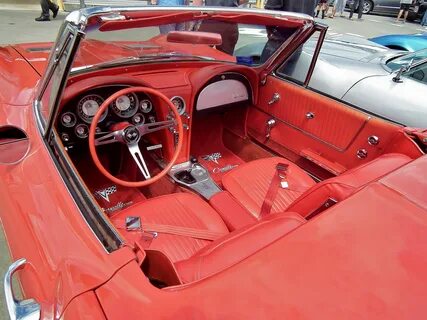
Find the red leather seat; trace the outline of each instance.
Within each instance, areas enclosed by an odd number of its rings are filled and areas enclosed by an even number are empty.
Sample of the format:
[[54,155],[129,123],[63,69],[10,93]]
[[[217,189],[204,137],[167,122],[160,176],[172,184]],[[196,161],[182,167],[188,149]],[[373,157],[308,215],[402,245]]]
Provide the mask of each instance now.
[[271,213],[277,213],[286,211],[289,206],[293,202],[302,194],[316,184],[314,180],[304,171],[294,164],[280,157],[273,157],[256,160],[246,163],[231,171],[223,177],[222,182],[224,188],[248,210],[255,218],[259,218],[261,208],[272,180],[276,172],[276,164],[281,163],[287,164],[288,168],[286,180],[289,186],[287,189],[280,188],[272,206]]
[[[211,206],[197,196],[189,193],[178,193],[157,197],[137,204],[123,210],[117,215],[111,218],[113,222],[119,229],[123,230],[123,234],[130,244],[141,241],[141,232],[129,232],[125,231],[125,218],[131,216],[137,216],[141,218],[142,226],[147,223],[187,227],[202,230],[206,230],[226,234],[230,233],[221,218]],[[150,249],[162,251],[173,262],[186,259],[190,257],[207,245],[212,241],[196,239],[190,237],[159,233],[158,237],[152,240],[149,246]]]
[[214,241],[196,239],[188,236],[161,233],[145,246],[151,250],[161,251],[174,263],[180,279],[184,283],[191,282],[220,271],[242,260],[276,240],[304,223],[305,219],[294,213],[287,213],[271,215],[262,220],[230,233],[219,215],[207,203],[197,196],[185,193],[178,193],[154,198],[125,209],[111,218],[113,222],[122,232],[124,236],[130,244],[137,242],[141,243],[142,233],[138,231],[126,231],[125,226],[126,217],[140,217],[144,229],[144,223],[178,226],[210,231],[225,234]]
[[206,246],[189,259],[176,263],[176,267],[181,279],[185,283],[192,282],[221,271],[239,262],[272,243],[306,222],[304,218],[295,213],[280,213],[282,214],[270,215],[250,225],[231,233],[228,235],[217,240]]

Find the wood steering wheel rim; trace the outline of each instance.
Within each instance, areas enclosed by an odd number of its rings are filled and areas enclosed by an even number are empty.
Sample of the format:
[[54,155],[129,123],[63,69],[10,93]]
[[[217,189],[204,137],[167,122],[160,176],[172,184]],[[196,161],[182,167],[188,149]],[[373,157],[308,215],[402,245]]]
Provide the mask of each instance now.
[[[182,148],[183,140],[183,126],[181,118],[177,110],[171,101],[163,94],[157,90],[146,87],[130,87],[117,91],[104,101],[93,118],[90,126],[89,135],[89,148],[91,156],[96,166],[105,177],[120,185],[128,187],[143,187],[151,184],[159,180],[167,174],[175,163],[176,162]],[[95,140],[96,127],[101,116],[113,101],[115,101],[120,96],[132,93],[141,92],[153,95],[158,97],[165,102],[172,111],[174,115],[178,132],[178,142],[171,160],[166,167],[164,167],[162,171],[149,179],[142,181],[128,181],[117,178],[107,171],[101,162],[96,151]]]

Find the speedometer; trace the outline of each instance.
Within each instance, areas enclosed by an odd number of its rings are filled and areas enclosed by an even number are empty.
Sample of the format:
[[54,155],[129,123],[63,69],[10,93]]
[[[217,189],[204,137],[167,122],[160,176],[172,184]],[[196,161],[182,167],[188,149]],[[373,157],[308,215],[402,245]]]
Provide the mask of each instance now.
[[[84,97],[78,102],[77,109],[77,113],[82,120],[87,123],[90,123],[97,112],[99,110],[100,106],[104,101],[104,99],[98,95],[92,94]],[[107,115],[107,111],[105,112],[104,112],[99,121],[103,121]]]
[[120,96],[112,103],[111,107],[115,114],[119,116],[120,117],[125,118],[132,117],[136,112],[138,108],[138,99],[135,93],[130,93],[125,95]]

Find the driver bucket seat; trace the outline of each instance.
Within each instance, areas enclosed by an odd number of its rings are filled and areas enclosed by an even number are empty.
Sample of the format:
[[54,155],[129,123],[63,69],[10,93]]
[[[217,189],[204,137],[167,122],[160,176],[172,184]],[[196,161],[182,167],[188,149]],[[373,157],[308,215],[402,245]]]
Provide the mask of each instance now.
[[[145,249],[159,251],[168,257],[173,264],[181,283],[191,282],[221,271],[235,264],[268,245],[306,222],[305,219],[296,213],[286,213],[271,215],[233,232],[229,232],[219,214],[207,203],[196,195],[187,193],[177,193],[154,198],[125,209],[111,218],[115,226],[119,229],[130,245],[136,244]],[[139,217],[141,221],[141,229],[144,230],[144,225],[149,225],[152,231],[157,228],[161,229],[157,236],[149,241],[144,240],[144,235],[150,234],[139,231],[128,231],[124,226],[127,217]]]

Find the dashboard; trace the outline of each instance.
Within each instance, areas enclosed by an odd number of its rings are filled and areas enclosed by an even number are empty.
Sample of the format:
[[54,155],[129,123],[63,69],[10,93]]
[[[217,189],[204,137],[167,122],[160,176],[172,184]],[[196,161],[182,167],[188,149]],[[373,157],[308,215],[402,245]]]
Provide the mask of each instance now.
[[[113,94],[120,90],[125,88],[142,86],[154,89],[168,97],[180,114],[183,125],[183,146],[176,162],[180,164],[189,160],[192,140],[200,139],[197,135],[192,135],[193,122],[197,113],[224,112],[238,105],[249,105],[256,99],[256,92],[253,88],[257,88],[258,80],[257,73],[252,69],[245,66],[226,65],[214,63],[199,62],[190,64],[174,64],[172,68],[170,64],[160,64],[153,66],[152,64],[121,67],[114,69],[103,69],[95,72],[78,74],[70,78],[63,96],[63,104],[60,109],[55,125],[58,135],[67,151],[76,156],[87,150],[89,129],[93,119],[101,104]],[[136,125],[146,123],[170,120],[171,113],[163,101],[156,96],[150,96],[140,92],[128,94],[117,98],[110,104],[97,125],[96,132],[100,136],[111,131],[113,125],[119,125],[126,122]],[[170,129],[144,136],[144,149],[148,152],[155,152],[157,157],[169,161],[173,155],[178,138],[177,130]]]
[[[104,101],[114,93],[129,86],[121,85],[114,86],[104,86],[95,88],[85,92],[70,100],[62,110],[58,119],[57,127],[60,134],[60,137],[66,147],[83,142],[87,140],[90,126],[95,115]],[[119,97],[113,101],[102,115],[96,129],[96,133],[105,133],[111,125],[126,121],[135,125],[160,121],[157,114],[155,102],[149,96],[142,93],[129,93]],[[186,104],[184,99],[179,96],[173,96],[171,100],[180,115],[184,114],[186,110]]]

